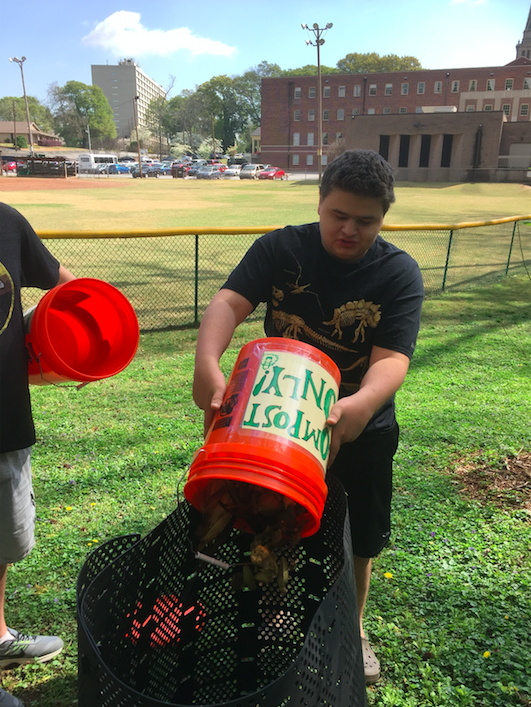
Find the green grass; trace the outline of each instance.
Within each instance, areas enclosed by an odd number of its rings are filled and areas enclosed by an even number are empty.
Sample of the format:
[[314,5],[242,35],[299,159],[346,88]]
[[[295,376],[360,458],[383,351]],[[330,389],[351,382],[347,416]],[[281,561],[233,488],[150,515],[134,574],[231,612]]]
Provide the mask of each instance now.
[[[501,509],[467,499],[453,470],[460,459],[501,463],[506,456],[531,447],[531,400],[529,386],[531,370],[531,285],[529,279],[510,277],[487,287],[433,297],[425,303],[419,343],[408,377],[397,398],[402,435],[396,463],[392,542],[376,560],[365,624],[382,664],[383,680],[368,690],[370,705],[401,707],[449,706],[500,707],[527,704],[531,696],[530,514],[524,509]],[[33,457],[37,511],[37,546],[26,560],[11,568],[8,575],[8,621],[21,630],[58,632],[66,641],[66,650],[49,664],[4,672],[2,686],[18,695],[27,707],[65,707],[76,703],[76,650],[75,581],[89,550],[111,537],[131,532],[147,533],[175,507],[178,483],[202,440],[202,416],[192,403],[191,388],[196,330],[142,334],[138,354],[128,369],[115,377],[82,388],[34,387],[32,395],[38,438]],[[242,344],[263,335],[260,324],[243,324],[222,362],[228,374]]]
[[[29,191],[25,192],[3,192],[0,179],[1,200],[19,209],[37,229],[103,229],[246,226],[281,225],[317,221],[318,188],[316,181],[260,182],[230,180],[213,182],[174,179],[141,180],[119,177],[101,177],[102,182],[113,184],[116,188]],[[396,190],[397,199],[385,221],[390,224],[451,223],[529,214],[530,187],[516,184],[399,184]]]

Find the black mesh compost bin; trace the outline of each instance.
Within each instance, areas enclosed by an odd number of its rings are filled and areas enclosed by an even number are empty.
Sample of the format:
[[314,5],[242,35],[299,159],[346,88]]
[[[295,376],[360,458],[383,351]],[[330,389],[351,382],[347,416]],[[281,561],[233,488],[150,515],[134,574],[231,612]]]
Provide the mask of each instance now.
[[366,696],[357,615],[348,515],[343,488],[337,480],[329,477],[329,494],[319,532],[294,547],[281,550],[291,566],[291,575],[284,593],[276,582],[261,584],[255,589],[234,589],[233,577],[240,563],[248,562],[252,535],[234,530],[211,554],[226,565],[220,567],[197,559],[190,547],[200,516],[186,501],[144,538],[127,536],[109,541],[89,556],[78,579],[78,613],[79,707],[188,707],[192,705],[239,707],[366,707]]

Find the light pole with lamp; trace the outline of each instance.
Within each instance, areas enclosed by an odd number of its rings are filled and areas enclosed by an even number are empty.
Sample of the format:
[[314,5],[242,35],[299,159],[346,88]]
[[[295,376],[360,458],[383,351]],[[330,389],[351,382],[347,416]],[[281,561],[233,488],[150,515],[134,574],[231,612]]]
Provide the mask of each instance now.
[[23,68],[23,62],[27,59],[23,55],[21,59],[16,57],[10,58],[9,57],[9,61],[16,63],[19,65],[21,72],[23,91],[28,128],[29,139],[30,145],[30,154],[33,155],[33,140],[31,130],[30,118],[29,113],[28,104],[25,86]]
[[321,76],[320,53],[320,47],[325,41],[323,37],[327,30],[331,29],[333,24],[328,22],[324,28],[320,28],[316,22],[311,28],[306,24],[301,24],[302,29],[313,33],[316,41],[306,40],[306,44],[317,47],[318,88],[319,99],[318,104],[318,146],[317,150],[318,164],[318,177],[320,183],[322,175],[322,93]]

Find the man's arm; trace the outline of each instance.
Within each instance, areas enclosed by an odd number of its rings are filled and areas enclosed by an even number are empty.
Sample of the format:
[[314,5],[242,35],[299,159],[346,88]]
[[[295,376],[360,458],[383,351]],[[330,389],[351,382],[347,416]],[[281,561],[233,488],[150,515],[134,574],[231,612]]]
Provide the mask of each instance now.
[[221,406],[226,387],[225,378],[219,367],[220,359],[230,342],[235,329],[255,308],[245,297],[232,290],[222,289],[213,298],[204,313],[199,330],[196,349],[193,389],[193,395],[195,403],[205,412],[204,425],[204,431],[207,432],[214,414]]
[[335,404],[330,412],[327,422],[332,428],[332,435],[329,465],[333,463],[341,444],[355,440],[363,431],[372,417],[382,406],[401,386],[407,373],[409,365],[409,358],[404,354],[385,348],[373,346],[368,370],[362,380],[359,391],[349,396],[342,398]]
[[61,264],[59,267],[59,274],[58,278],[57,285],[59,285],[77,278]]

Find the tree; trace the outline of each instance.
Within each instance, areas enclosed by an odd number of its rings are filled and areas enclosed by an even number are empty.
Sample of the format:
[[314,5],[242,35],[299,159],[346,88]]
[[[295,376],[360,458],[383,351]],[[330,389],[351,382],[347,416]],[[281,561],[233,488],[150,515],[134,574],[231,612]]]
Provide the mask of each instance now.
[[362,54],[358,53],[347,54],[345,58],[341,59],[337,64],[338,73],[348,74],[399,71],[405,71],[420,70],[423,68],[418,60],[412,56],[404,56],[400,57],[396,54],[392,54],[381,56],[375,52]]
[[221,140],[224,152],[234,144],[238,133],[246,124],[249,112],[248,107],[236,91],[233,79],[225,75],[219,75],[199,86],[198,91],[205,99],[207,108],[215,124],[215,135]]
[[249,69],[240,76],[233,76],[233,88],[243,104],[246,106],[248,117],[253,125],[253,129],[260,125],[261,115],[261,86],[262,78],[277,77],[282,76],[283,72],[278,64],[271,64],[266,61],[262,61],[258,66]]
[[55,84],[51,85],[48,93],[56,126],[56,130],[64,139],[67,144],[72,145],[80,144],[84,146],[88,145],[87,126],[90,130],[91,138],[98,138],[102,141],[106,138],[116,138],[116,130],[113,118],[113,112],[101,88],[87,85],[77,81],[68,81],[62,88]]
[[[303,76],[318,75],[318,69],[317,65],[309,64],[297,69],[291,69],[283,71],[282,76]],[[321,74],[326,75],[343,73],[336,68],[329,67],[321,64]]]
[[181,142],[190,145],[193,149],[199,146],[203,137],[211,133],[211,119],[205,94],[187,89],[168,101],[167,122],[168,135],[172,139],[181,133]]
[[[51,132],[53,129],[53,117],[49,108],[41,104],[35,97],[27,96],[28,106],[31,121],[36,123],[40,129],[46,132]],[[15,119],[21,121],[26,121],[26,117],[25,102],[23,97],[4,97],[0,99],[0,120],[5,121],[13,121],[13,102],[15,105]]]

